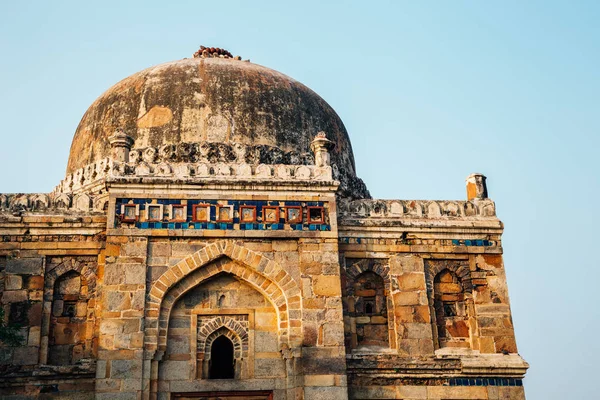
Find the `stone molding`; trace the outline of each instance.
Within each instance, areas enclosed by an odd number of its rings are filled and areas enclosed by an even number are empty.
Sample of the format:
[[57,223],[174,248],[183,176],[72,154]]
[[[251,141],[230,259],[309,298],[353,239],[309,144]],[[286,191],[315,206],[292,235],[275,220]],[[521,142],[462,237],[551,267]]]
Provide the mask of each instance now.
[[144,161],[124,163],[107,158],[91,164],[70,174],[57,185],[52,194],[63,194],[94,193],[104,190],[106,182],[119,181],[129,178],[137,182],[142,178],[150,179],[149,184],[154,177],[157,181],[166,180],[176,180],[180,183],[213,182],[233,182],[240,181],[259,182],[266,181],[275,183],[282,182],[321,182],[334,183],[332,166],[319,167],[311,165],[261,164],[255,165],[244,163],[198,163],[150,162]]
[[25,194],[21,193],[9,194],[0,193],[0,214],[8,213],[18,215],[25,213],[63,213],[67,212],[92,213],[104,213],[108,198],[106,195],[90,195],[83,193],[76,194],[58,193],[54,192],[49,194],[41,193],[35,193]]
[[372,375],[392,381],[404,378],[430,378],[435,375],[435,379],[458,377],[462,375],[484,377],[492,377],[496,376],[522,378],[530,365],[518,354],[483,354],[473,351],[469,354],[436,356],[431,358],[422,358],[417,360],[391,355],[379,354],[375,355],[365,354],[348,354],[346,358],[348,362],[348,375]]
[[150,163],[208,163],[212,164],[219,163],[240,163],[256,165],[261,164],[310,165],[314,164],[314,157],[310,152],[300,153],[293,151],[287,152],[277,147],[266,145],[248,145],[241,143],[205,142],[183,142],[178,144],[166,144],[160,147],[151,146],[140,148],[135,148],[129,151],[129,160],[135,164],[144,161]]
[[488,219],[496,219],[495,203],[491,200],[455,201],[440,200],[436,201],[426,200],[393,200],[362,199],[350,201],[338,201],[338,214],[341,220],[347,223],[353,220],[367,219],[375,221],[380,220],[398,220],[404,218],[445,219],[463,219],[467,218]]

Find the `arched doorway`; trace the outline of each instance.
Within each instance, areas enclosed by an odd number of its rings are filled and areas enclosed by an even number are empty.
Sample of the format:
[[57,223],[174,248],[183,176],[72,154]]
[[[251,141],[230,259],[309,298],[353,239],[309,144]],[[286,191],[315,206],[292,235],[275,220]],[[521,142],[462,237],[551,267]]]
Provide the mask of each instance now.
[[211,347],[211,359],[210,364],[209,379],[233,379],[235,375],[234,364],[234,350],[233,343],[224,334],[214,340]]

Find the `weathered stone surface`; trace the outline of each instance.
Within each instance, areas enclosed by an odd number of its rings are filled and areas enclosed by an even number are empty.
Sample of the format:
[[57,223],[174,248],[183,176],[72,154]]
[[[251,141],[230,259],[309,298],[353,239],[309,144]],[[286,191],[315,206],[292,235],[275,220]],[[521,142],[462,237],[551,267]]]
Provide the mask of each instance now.
[[75,135],[67,176],[51,194],[0,194],[0,300],[9,324],[18,325],[22,346],[0,346],[0,397],[39,398],[166,399],[178,392],[273,390],[274,399],[396,398],[401,399],[524,399],[523,388],[497,381],[484,387],[492,372],[518,386],[528,366],[517,353],[502,255],[502,226],[480,174],[468,178],[468,200],[373,200],[355,174],[350,142],[339,118],[319,97],[300,84],[269,69],[232,59],[226,52],[205,48],[198,59],[177,61],[140,72],[112,87],[89,108]]
[[26,258],[20,259],[14,258],[6,261],[6,272],[10,274],[19,274],[40,275],[42,274],[43,260],[42,258]]

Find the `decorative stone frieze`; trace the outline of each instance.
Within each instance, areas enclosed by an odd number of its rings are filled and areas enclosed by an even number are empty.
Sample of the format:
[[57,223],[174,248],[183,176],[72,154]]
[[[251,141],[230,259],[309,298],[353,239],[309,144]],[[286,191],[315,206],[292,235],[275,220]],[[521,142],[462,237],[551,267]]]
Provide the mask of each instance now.
[[4,214],[19,215],[26,213],[55,214],[74,213],[86,214],[87,213],[101,213],[105,212],[108,199],[107,195],[89,195],[82,193],[75,195],[64,193],[53,193],[47,194],[43,193],[23,194],[0,194],[0,215]]
[[469,201],[442,201],[420,200],[388,200],[362,199],[361,200],[345,201],[339,201],[339,214],[342,221],[349,221],[353,219],[363,219],[376,220],[410,218],[448,219],[475,218],[487,218],[496,219],[495,204],[490,199]]

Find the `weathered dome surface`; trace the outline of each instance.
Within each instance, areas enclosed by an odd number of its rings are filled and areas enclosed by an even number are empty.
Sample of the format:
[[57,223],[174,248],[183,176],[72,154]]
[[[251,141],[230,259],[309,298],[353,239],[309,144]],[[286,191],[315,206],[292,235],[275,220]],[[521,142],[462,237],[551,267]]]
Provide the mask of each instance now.
[[212,143],[259,147],[263,153],[272,149],[292,160],[305,159],[310,150],[310,143],[319,131],[323,131],[336,145],[331,155],[335,176],[342,181],[343,191],[354,193],[352,197],[368,195],[363,183],[355,175],[354,159],[348,134],[341,120],[332,108],[318,95],[309,88],[285,75],[262,66],[230,58],[192,58],[162,64],[139,72],[119,82],[98,98],[85,113],[74,135],[66,174],[72,173],[77,169],[108,156],[110,152],[109,136],[119,128],[135,139],[133,150],[152,146],[158,148],[185,143]]

